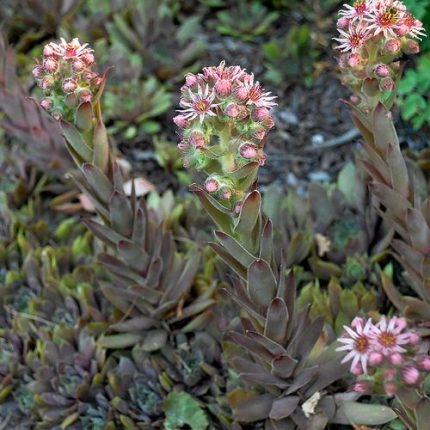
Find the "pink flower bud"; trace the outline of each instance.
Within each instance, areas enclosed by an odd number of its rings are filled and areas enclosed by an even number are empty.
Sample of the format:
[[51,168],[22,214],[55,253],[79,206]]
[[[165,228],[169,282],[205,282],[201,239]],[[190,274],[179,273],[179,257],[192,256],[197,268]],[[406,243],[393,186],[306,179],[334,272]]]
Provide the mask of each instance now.
[[404,48],[404,52],[411,55],[418,54],[420,51],[420,47],[418,42],[414,40],[408,40],[405,45]]
[[350,95],[350,100],[353,105],[358,105],[360,102],[360,98],[358,96],[352,95],[351,97]]
[[211,178],[210,178],[206,180],[205,185],[205,189],[210,193],[214,193],[218,190],[219,186],[219,185],[217,181]]
[[193,74],[190,73],[185,76],[185,82],[187,87],[192,87],[198,84],[198,77]]
[[174,123],[179,127],[184,129],[188,127],[189,125],[189,120],[183,115],[178,115],[173,118]]
[[371,387],[368,381],[359,381],[353,386],[352,390],[358,393],[363,394],[369,394],[371,391]]
[[38,65],[34,67],[32,71],[33,76],[37,79],[41,79],[44,75],[44,71],[42,66]]
[[258,131],[254,133],[255,138],[259,140],[263,140],[266,134],[266,131],[264,130],[260,130],[262,131]]
[[384,390],[387,396],[392,397],[396,394],[397,389],[395,384],[389,382],[385,382],[384,385]]
[[240,214],[243,204],[243,202],[237,202],[234,207],[234,213],[236,214]]
[[389,67],[384,64],[380,64],[375,67],[374,72],[376,76],[376,77],[383,78],[389,77],[391,75],[391,71]]
[[82,71],[85,67],[85,66],[84,62],[79,59],[74,59],[72,63],[72,69],[76,72]]
[[205,144],[205,136],[202,132],[198,131],[193,131],[190,138],[190,142],[194,147],[199,148],[203,147]]
[[226,112],[227,116],[231,117],[232,118],[236,118],[239,114],[239,106],[235,103],[230,103],[227,107]]
[[230,199],[232,195],[232,193],[231,189],[227,188],[223,188],[221,191],[221,197],[226,200]]
[[185,150],[187,146],[184,141],[185,140],[181,140],[177,145],[178,149],[183,150]]
[[381,80],[380,85],[381,90],[386,91],[393,91],[395,88],[395,83],[392,78],[390,78],[388,77]]
[[92,94],[90,90],[86,89],[84,89],[79,92],[79,97],[80,101],[84,103],[85,102],[91,102],[92,98]]
[[388,360],[389,358],[390,363],[394,365],[394,366],[398,366],[403,363],[403,358],[401,354],[399,353],[394,353],[390,355],[389,354]]
[[222,97],[226,97],[230,94],[231,90],[231,83],[229,80],[225,79],[220,79],[216,82],[215,87],[215,91],[218,96]]
[[348,28],[351,20],[346,17],[341,17],[337,22],[337,28],[341,29],[343,30]]
[[395,54],[399,53],[401,49],[401,42],[397,39],[391,39],[387,41],[385,45],[386,50],[390,53]]
[[419,379],[420,375],[419,371],[415,368],[411,366],[407,366],[409,367],[405,367],[402,371],[402,378],[404,382],[410,385],[416,384]]
[[369,356],[369,364],[372,366],[377,366],[383,362],[384,358],[383,354],[375,351],[376,352],[371,352]]
[[258,154],[258,162],[259,166],[264,166],[266,159],[266,158],[263,152],[261,151],[259,151]]
[[407,321],[403,318],[397,318],[396,316],[396,320],[395,324],[396,328],[402,331],[408,326]]
[[88,52],[81,56],[81,58],[83,61],[87,66],[91,66],[94,62],[94,55],[92,53]]
[[396,370],[391,368],[387,369],[386,369],[384,373],[384,378],[386,381],[390,381],[390,382],[394,380],[396,376]]
[[270,116],[269,116],[265,118],[262,123],[266,130],[269,130],[274,127],[275,123],[272,117]]
[[53,103],[52,99],[48,98],[45,98],[40,101],[40,105],[43,109],[48,111],[52,108],[53,104]]
[[358,54],[354,53],[355,54],[351,54],[348,60],[348,63],[350,67],[354,68],[359,66],[363,64],[364,61],[362,56]]
[[428,356],[422,356],[417,359],[417,363],[419,367],[427,372],[430,372],[430,357]]
[[248,91],[246,87],[244,86],[240,86],[235,90],[234,94],[235,98],[240,101],[245,101],[248,97]]
[[240,155],[244,158],[248,159],[252,159],[256,157],[257,155],[257,148],[254,146],[250,144],[243,144],[240,148]]
[[48,44],[47,46],[46,44],[43,50],[43,56],[46,57],[50,57],[56,54],[53,48]]
[[67,78],[69,79],[65,79],[62,86],[64,91],[67,93],[71,93],[75,91],[77,87],[77,85],[76,81],[72,78]]
[[267,108],[261,107],[253,110],[252,115],[255,120],[259,122],[263,121],[264,120],[270,116],[269,110]]
[[43,66],[46,71],[50,73],[55,73],[58,67],[58,62],[51,58],[46,58],[43,62]]
[[43,90],[48,90],[53,86],[54,82],[54,80],[52,76],[47,76],[44,78],[43,79],[41,83],[41,86]]
[[414,346],[419,344],[421,340],[421,338],[418,334],[414,332],[410,332],[409,335],[409,344]]
[[354,375],[358,376],[364,373],[363,370],[361,363],[358,362],[351,370],[351,371]]

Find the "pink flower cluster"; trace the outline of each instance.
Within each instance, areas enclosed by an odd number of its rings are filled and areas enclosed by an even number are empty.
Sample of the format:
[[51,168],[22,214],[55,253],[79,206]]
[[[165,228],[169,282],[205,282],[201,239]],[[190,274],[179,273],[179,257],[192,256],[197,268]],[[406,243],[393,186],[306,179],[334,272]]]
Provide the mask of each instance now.
[[356,0],[352,5],[346,4],[343,9],[339,12],[339,19],[337,25],[340,37],[334,39],[340,43],[337,48],[343,52],[359,52],[365,45],[367,40],[378,36],[383,37],[386,41],[405,37],[420,39],[425,36],[425,31],[422,23],[418,20],[409,12],[401,1],[397,0]]
[[87,43],[82,45],[76,37],[70,42],[66,42],[63,38],[59,44],[52,42],[44,46],[42,62],[37,64],[33,69],[33,73],[38,85],[42,90],[45,96],[41,101],[40,104],[44,109],[50,112],[55,119],[60,119],[67,116],[72,113],[80,103],[92,101],[94,95],[102,83],[102,79],[98,74],[93,71],[94,64],[94,59],[93,50],[87,47]]
[[346,4],[340,12],[337,27],[339,34],[335,39],[338,43],[336,47],[342,54],[339,59],[339,66],[343,74],[343,82],[357,92],[362,90],[362,85],[366,80],[366,86],[373,94],[377,88],[382,92],[395,90],[395,81],[400,68],[395,60],[403,54],[417,54],[420,49],[418,41],[413,39],[420,39],[426,35],[423,24],[408,11],[402,1],[396,0],[356,0],[352,5]]
[[[228,200],[235,193],[227,174],[251,162],[256,162],[260,165],[264,165],[263,139],[274,124],[270,111],[276,104],[269,92],[265,92],[253,75],[248,73],[239,66],[226,66],[223,60],[217,67],[205,67],[201,74],[186,74],[185,83],[181,90],[180,109],[173,120],[180,129],[180,142],[178,146],[183,155],[184,166],[206,171],[210,175],[205,184],[206,191]],[[217,170],[215,164],[222,159],[224,160]]]
[[394,317],[388,319],[383,315],[379,322],[374,324],[371,319],[366,321],[362,318],[356,317],[350,326],[344,326],[345,334],[337,340],[344,345],[337,347],[337,351],[347,352],[341,363],[351,361],[351,372],[358,377],[362,375],[364,379],[358,381],[354,386],[354,390],[363,393],[370,393],[372,384],[369,375],[378,375],[382,376],[384,390],[387,395],[392,396],[396,393],[396,387],[400,384],[416,385],[423,379],[423,375],[430,371],[430,356],[418,353],[418,348],[421,342],[420,335],[408,329],[406,321],[402,318]]

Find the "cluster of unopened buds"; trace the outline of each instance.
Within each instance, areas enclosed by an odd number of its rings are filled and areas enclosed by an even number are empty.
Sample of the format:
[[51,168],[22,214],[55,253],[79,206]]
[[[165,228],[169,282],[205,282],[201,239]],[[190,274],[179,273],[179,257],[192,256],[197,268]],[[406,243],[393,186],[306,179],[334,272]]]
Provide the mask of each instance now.
[[40,105],[52,115],[57,120],[64,118],[71,119],[73,114],[81,103],[87,102],[91,102],[94,96],[97,92],[102,82],[102,78],[93,70],[95,65],[93,51],[85,44],[81,45],[78,39],[76,38],[70,42],[66,42],[63,38],[59,44],[52,42],[44,46],[43,54],[43,60],[33,68],[33,73],[38,85],[42,90],[45,97],[40,101]]
[[360,95],[362,92],[367,96],[373,97],[396,89],[396,81],[400,73],[400,63],[397,61],[402,54],[417,54],[420,49],[418,40],[425,36],[424,25],[408,11],[402,1],[396,0],[356,0],[352,5],[346,4],[340,12],[337,24],[339,35],[335,40],[339,43],[336,47],[341,53],[338,63],[342,73],[342,82],[349,87],[355,94],[352,99],[353,103],[358,105],[363,101]]
[[403,318],[393,317],[389,320],[383,315],[378,323],[374,324],[371,319],[366,321],[362,318],[358,317],[354,319],[350,326],[344,326],[345,331],[344,336],[339,338],[338,342],[344,344],[336,349],[346,353],[342,363],[352,360],[351,371],[358,378],[353,388],[354,391],[364,394],[370,394],[377,387],[381,385],[386,395],[391,397],[396,393],[397,387],[406,385],[411,386],[418,386],[430,371],[430,357],[425,352],[420,350],[422,345],[420,335],[408,329],[407,323]]
[[177,148],[181,150],[185,167],[192,167],[205,172],[208,176],[205,182],[205,190],[224,201],[239,201],[245,191],[241,189],[232,173],[252,162],[262,165],[266,162],[263,149],[265,136],[274,125],[270,110],[275,104],[275,97],[266,92],[254,78],[253,74],[249,74],[239,66],[226,67],[224,61],[219,66],[204,68],[202,73],[186,75],[186,81],[181,90],[180,109],[174,119],[175,124],[180,128],[180,142]]

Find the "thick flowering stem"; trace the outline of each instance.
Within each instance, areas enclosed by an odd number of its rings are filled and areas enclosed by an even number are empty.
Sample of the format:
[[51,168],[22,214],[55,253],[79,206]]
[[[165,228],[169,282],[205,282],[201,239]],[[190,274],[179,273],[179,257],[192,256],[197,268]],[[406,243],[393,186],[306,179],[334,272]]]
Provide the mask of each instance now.
[[[103,286],[103,293],[118,311],[117,320],[111,325],[109,334],[99,341],[105,348],[125,348],[142,341],[147,351],[154,351],[164,347],[168,335],[166,328],[170,324],[187,325],[189,331],[206,322],[209,317],[208,309],[214,303],[209,294],[200,299],[196,310],[188,307],[187,298],[200,265],[200,260],[196,246],[191,245],[182,253],[178,252],[173,235],[168,227],[151,220],[144,200],[139,198],[132,180],[131,196],[127,195],[120,166],[114,159],[102,117],[100,101],[105,79],[93,72],[94,60],[92,50],[75,39],[69,43],[63,40],[60,44],[51,43],[45,46],[43,61],[37,65],[33,72],[46,97],[40,103],[54,118],[60,121],[67,148],[79,170],[69,173],[77,186],[91,201],[102,222],[88,219],[83,222],[111,251],[102,253],[97,257],[111,275],[113,283]],[[172,264],[172,270],[167,276],[163,269]],[[50,85],[44,89],[43,80],[49,78]],[[180,305],[182,312],[175,312]],[[198,317],[197,325],[192,322]],[[43,103],[48,98],[49,104]],[[144,339],[148,339],[146,347]]]
[[[416,40],[425,35],[422,24],[409,13],[401,1],[381,0],[359,2],[367,11],[364,15],[358,14],[356,8],[347,6],[340,12],[341,17],[338,22],[338,28],[342,35],[346,32],[342,28],[360,28],[364,35],[360,41],[355,44],[349,43],[347,36],[335,39],[341,43],[338,47],[344,54],[338,59],[343,81],[354,92],[348,104],[351,108],[353,120],[365,140],[363,144],[364,156],[362,163],[370,176],[369,188],[381,205],[381,216],[388,221],[398,235],[391,243],[397,257],[407,270],[409,279],[420,299],[401,296],[395,289],[387,278],[383,277],[383,285],[392,302],[409,317],[430,320],[430,286],[428,282],[430,271],[430,204],[428,198],[420,193],[418,174],[405,160],[402,154],[390,111],[395,100],[397,84],[401,76],[402,65],[399,59],[402,54],[413,54],[419,52],[419,46]],[[346,27],[345,18],[350,21]]]

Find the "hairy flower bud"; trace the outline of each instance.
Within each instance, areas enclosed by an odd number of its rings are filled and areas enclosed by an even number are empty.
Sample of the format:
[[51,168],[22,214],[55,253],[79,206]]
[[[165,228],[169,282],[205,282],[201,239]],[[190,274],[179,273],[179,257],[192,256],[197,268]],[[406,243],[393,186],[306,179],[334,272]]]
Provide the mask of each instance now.
[[406,54],[413,55],[417,54],[420,52],[420,48],[419,43],[414,40],[407,40],[404,46],[404,51]]
[[255,120],[259,122],[260,122],[270,117],[270,114],[268,109],[263,107],[261,108],[257,108],[253,110],[252,115]]
[[173,119],[174,122],[178,127],[183,128],[183,129],[188,127],[189,126],[189,122],[187,119],[184,115],[176,115]]
[[77,82],[72,78],[67,78],[63,83],[63,88],[66,93],[71,93],[75,91],[77,87]]
[[402,378],[407,384],[412,385],[416,384],[418,382],[420,375],[419,371],[415,368],[411,366],[409,366],[402,369]]
[[37,79],[39,79],[43,78],[44,74],[44,70],[42,66],[38,65],[34,67],[32,71],[33,76]]
[[48,111],[52,108],[53,104],[53,102],[51,98],[45,98],[40,101],[40,106],[44,109]]
[[395,88],[395,83],[392,78],[388,77],[389,78],[385,78],[380,81],[380,87],[382,91],[393,91]]
[[395,354],[391,354],[388,358],[391,364],[395,365],[393,366],[398,366],[402,364],[403,360],[403,359],[402,355],[398,353],[393,353]]
[[204,147],[205,143],[205,137],[203,133],[199,131],[194,131],[191,133],[190,142],[194,147],[199,148]]
[[243,144],[240,148],[240,152],[241,156],[247,159],[254,159],[257,155],[257,148],[254,146],[250,144]]
[[55,73],[58,67],[58,63],[53,58],[47,57],[43,62],[43,66],[46,71],[50,73]]
[[400,52],[401,48],[402,45],[400,40],[396,39],[389,39],[385,44],[386,51],[392,54],[396,54]]
[[231,91],[231,83],[229,80],[225,79],[221,79],[216,82],[215,87],[215,92],[216,92],[218,96],[225,97],[229,95]]
[[389,77],[391,75],[391,71],[389,67],[384,64],[378,64],[374,69],[374,73],[376,77],[383,78]]
[[42,80],[41,85],[42,89],[46,91],[50,90],[54,83],[55,82],[53,77],[51,76],[47,76]]
[[337,22],[337,28],[344,30],[348,28],[350,24],[350,19],[349,19],[346,17],[341,17]]
[[72,63],[72,68],[75,72],[79,72],[83,70],[85,67],[85,65],[83,61],[79,59],[75,59]]
[[397,390],[397,388],[395,384],[394,383],[386,382],[385,382],[383,386],[385,392],[388,397],[392,397],[396,394]]
[[185,76],[185,82],[187,87],[193,87],[197,85],[198,83],[198,77],[193,74],[190,73]]
[[231,103],[227,106],[226,113],[229,117],[234,118],[238,117],[240,110],[238,105],[234,103]]
[[212,178],[208,178],[205,183],[205,189],[210,193],[214,193],[218,191],[219,186],[218,182],[214,179]]

